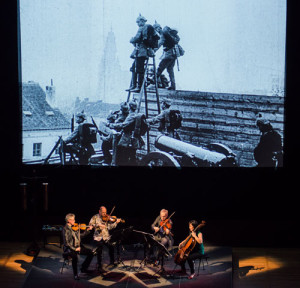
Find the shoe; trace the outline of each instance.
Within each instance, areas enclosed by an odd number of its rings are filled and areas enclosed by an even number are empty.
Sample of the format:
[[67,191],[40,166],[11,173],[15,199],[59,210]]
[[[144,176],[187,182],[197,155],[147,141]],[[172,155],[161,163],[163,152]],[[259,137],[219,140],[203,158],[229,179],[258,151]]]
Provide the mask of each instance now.
[[136,89],[136,86],[133,86],[125,90],[126,91],[128,92],[133,90]]
[[91,270],[89,270],[85,268],[82,268],[81,271],[83,273],[87,273],[88,274],[94,272]]
[[150,77],[148,77],[148,80],[150,84],[155,84],[155,82],[154,75]]
[[177,90],[173,87],[168,87],[167,90]]
[[187,278],[189,279],[193,279],[195,277],[195,273],[193,273]]
[[141,88],[138,87],[132,90],[130,90],[131,92],[138,93],[140,92]]
[[147,87],[149,90],[154,89],[156,88],[154,84],[151,84],[148,86]]
[[186,269],[181,269],[180,272],[181,274],[186,275],[187,274]]
[[101,273],[107,272],[103,269],[102,264],[98,264],[98,266],[97,270]]
[[80,279],[78,275],[74,275],[74,280],[80,280]]

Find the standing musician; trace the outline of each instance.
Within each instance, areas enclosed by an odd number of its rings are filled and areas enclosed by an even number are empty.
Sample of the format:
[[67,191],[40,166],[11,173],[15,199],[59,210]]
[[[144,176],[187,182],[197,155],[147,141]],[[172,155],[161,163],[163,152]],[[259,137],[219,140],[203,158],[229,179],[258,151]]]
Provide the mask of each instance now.
[[[168,249],[169,249],[173,246],[174,240],[172,235],[172,229],[173,223],[171,219],[168,219],[168,210],[164,209],[160,210],[160,214],[151,225],[152,230],[154,230],[154,238],[162,244]],[[157,262],[162,257],[161,252],[163,251],[159,251],[157,257]]]
[[88,255],[82,264],[81,268],[81,272],[88,273],[89,271],[87,270],[93,258],[93,254],[91,249],[86,248],[81,242],[81,237],[84,237],[90,233],[89,230],[91,230],[92,226],[86,227],[86,231],[81,235],[80,231],[80,227],[75,229],[78,231],[73,231],[75,222],[75,215],[71,213],[68,213],[65,218],[66,224],[63,229],[63,238],[64,242],[63,249],[63,258],[72,257],[72,265],[74,277],[75,280],[79,280],[78,273],[77,262],[78,264],[78,254]]
[[102,256],[103,246],[106,246],[108,248],[109,252],[110,261],[109,265],[115,266],[114,265],[114,247],[108,242],[110,238],[110,235],[109,230],[116,228],[117,224],[122,220],[120,219],[116,219],[114,223],[112,223],[108,220],[110,215],[107,215],[107,211],[106,207],[102,206],[99,209],[99,213],[93,216],[90,221],[89,224],[95,228],[93,239],[97,247],[96,251],[97,255],[98,269],[102,272],[104,271],[102,265]]
[[[196,243],[196,244],[186,259],[190,268],[191,275],[190,273],[189,279],[193,279],[195,275],[195,273],[194,260],[200,257],[205,254],[204,253],[203,236],[200,230],[194,231],[197,226],[198,226],[198,222],[196,220],[193,220],[189,221],[189,229],[191,233],[191,236],[195,239]],[[185,261],[184,259],[184,261],[180,263],[181,267],[181,271],[186,274]],[[178,248],[181,249],[184,245],[185,240],[179,244]]]

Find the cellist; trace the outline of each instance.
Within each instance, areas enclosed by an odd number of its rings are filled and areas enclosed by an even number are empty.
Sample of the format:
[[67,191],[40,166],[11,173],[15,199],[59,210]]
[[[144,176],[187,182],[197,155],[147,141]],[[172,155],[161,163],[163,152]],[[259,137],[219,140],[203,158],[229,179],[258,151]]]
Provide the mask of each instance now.
[[[190,221],[189,222],[189,231],[191,232],[191,236],[195,239],[196,243],[195,247],[193,249],[189,254],[186,260],[187,261],[190,268],[190,273],[189,279],[193,279],[195,277],[195,273],[194,260],[204,255],[204,251],[203,236],[201,231],[200,230],[194,231],[194,229],[198,226],[198,222],[196,220],[192,220]],[[184,261],[179,265],[181,265],[181,269],[182,273],[186,274],[185,261]],[[179,249],[183,247],[185,240],[180,243],[178,247]]]

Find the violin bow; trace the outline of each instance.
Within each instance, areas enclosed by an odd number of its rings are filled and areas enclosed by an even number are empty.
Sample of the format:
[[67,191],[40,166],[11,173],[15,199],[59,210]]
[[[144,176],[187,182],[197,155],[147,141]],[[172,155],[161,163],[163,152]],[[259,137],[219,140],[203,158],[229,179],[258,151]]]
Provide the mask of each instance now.
[[165,226],[168,221],[175,213],[175,211],[163,222],[165,222],[161,227]]
[[108,221],[115,208],[115,207],[114,205],[109,215],[108,216],[106,223],[106,227],[108,225]]
[[[166,225],[168,221],[175,213],[175,211],[163,222],[165,222],[160,228],[160,229]],[[171,236],[174,236],[172,232],[170,232]]]

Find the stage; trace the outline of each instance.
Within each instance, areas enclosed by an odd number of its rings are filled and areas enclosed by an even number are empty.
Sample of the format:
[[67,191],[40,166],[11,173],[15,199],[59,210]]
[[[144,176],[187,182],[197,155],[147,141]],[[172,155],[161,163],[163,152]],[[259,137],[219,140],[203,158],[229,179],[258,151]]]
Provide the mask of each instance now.
[[[104,248],[103,255],[103,267],[105,271],[102,275],[97,269],[96,257],[94,257],[90,266],[91,273],[88,274],[84,273],[79,274],[80,280],[74,280],[71,264],[61,271],[63,263],[62,250],[57,244],[54,245],[48,244],[41,250],[26,273],[27,275],[24,283],[23,288],[44,287],[126,287],[201,287],[206,288],[210,287],[219,288],[217,287],[227,288],[232,287],[232,251],[230,247],[206,246],[206,252],[208,257],[208,264],[204,260],[204,271],[202,263],[198,271],[198,260],[195,265],[196,275],[194,279],[188,279],[190,272],[186,262],[187,274],[180,273],[180,267],[174,263],[174,257],[170,257],[165,260],[163,267],[165,271],[161,272],[161,265],[156,266],[152,263],[143,264],[144,256],[143,246],[139,245],[131,245],[123,246],[120,256],[120,262],[117,266],[113,267],[108,266],[108,251]],[[79,256],[79,267],[85,256]],[[22,263],[24,267],[29,267],[26,263]],[[92,248],[91,244],[86,246]]]

